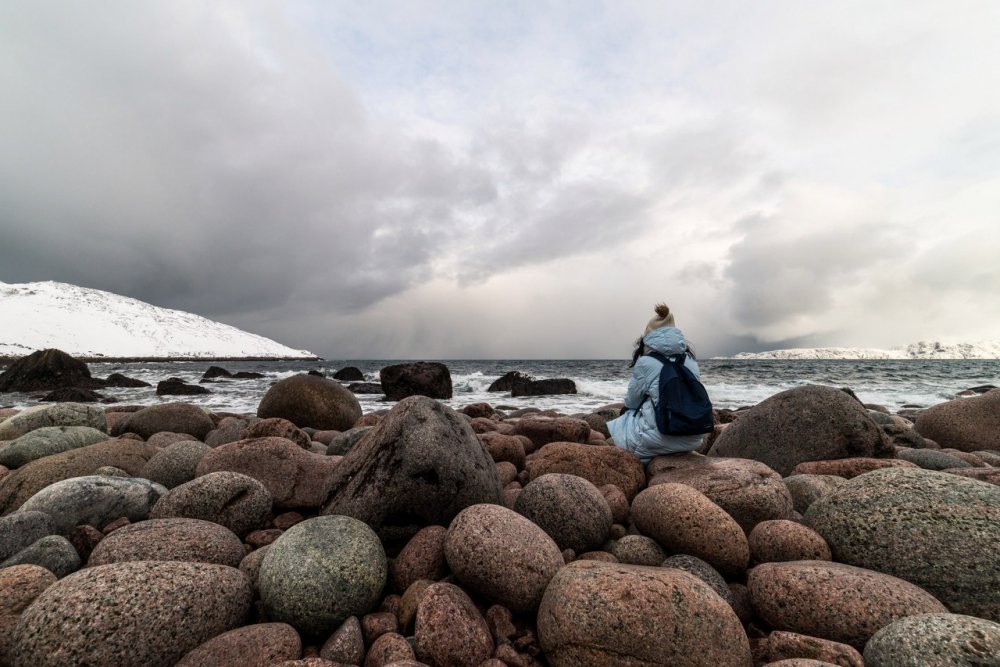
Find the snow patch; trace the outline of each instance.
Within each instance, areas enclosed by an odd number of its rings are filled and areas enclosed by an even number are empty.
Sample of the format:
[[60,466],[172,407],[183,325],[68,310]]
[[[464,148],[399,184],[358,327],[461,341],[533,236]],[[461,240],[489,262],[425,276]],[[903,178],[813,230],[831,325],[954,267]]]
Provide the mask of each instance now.
[[895,360],[902,359],[1000,359],[1000,341],[984,341],[960,343],[944,343],[937,341],[920,341],[898,349],[856,348],[831,347],[817,348],[798,348],[774,350],[754,353],[740,353],[731,358],[738,359],[769,359],[778,360],[801,359],[842,359],[846,360],[885,359]]

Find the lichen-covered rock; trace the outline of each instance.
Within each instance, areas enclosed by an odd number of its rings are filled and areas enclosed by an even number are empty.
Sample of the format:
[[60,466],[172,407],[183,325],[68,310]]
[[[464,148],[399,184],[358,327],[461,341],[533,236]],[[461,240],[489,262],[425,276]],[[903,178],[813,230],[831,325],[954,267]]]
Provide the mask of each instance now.
[[606,540],[612,524],[612,515],[610,507],[601,492],[590,481],[574,475],[552,473],[535,478],[518,495],[513,509],[543,529],[561,549],[573,549],[578,554],[600,546]]
[[538,612],[538,635],[548,663],[554,667],[624,664],[647,665],[684,665],[710,667],[751,666],[751,657],[748,639],[733,609],[706,584],[691,574],[675,568],[654,568],[585,561],[577,561],[559,570],[547,589]]
[[734,598],[725,580],[718,571],[705,561],[694,556],[681,554],[666,558],[660,566],[666,568],[671,567],[681,569],[695,576],[708,585],[723,599],[732,606],[734,605]]
[[13,469],[40,458],[104,441],[108,439],[107,434],[94,428],[86,426],[55,426],[36,429],[21,436],[7,445],[0,448],[0,465]]
[[955,614],[921,614],[902,618],[882,628],[870,638],[864,648],[863,656],[865,667],[939,667],[993,665],[1000,664],[1000,624],[980,618]]
[[23,503],[21,510],[26,511],[40,511],[50,515],[57,531],[67,535],[76,525],[85,524],[101,529],[113,520],[124,517],[133,522],[146,519],[154,505],[168,491],[160,485],[141,478],[115,477],[93,475],[62,480],[44,488]]
[[792,498],[794,510],[803,515],[808,508],[815,500],[844,482],[845,478],[834,475],[803,474],[787,476],[783,481]]
[[851,457],[892,456],[891,444],[883,431],[872,419],[862,404],[841,390],[823,386],[808,385],[787,390],[773,396],[752,407],[724,429],[716,439],[709,452],[711,456],[746,458],[762,462],[783,476],[789,475],[798,463]]
[[971,464],[955,456],[939,450],[921,449],[903,449],[897,453],[898,458],[904,460],[911,462],[921,468],[929,470],[943,470],[951,468],[960,468],[973,467]]
[[921,436],[932,439],[943,447],[952,448],[965,452],[972,452],[978,450],[1000,450],[1000,391],[993,390],[979,396],[958,399],[935,405],[921,412],[914,426]]
[[382,546],[374,532],[361,522],[346,516],[322,516],[296,524],[272,544],[261,565],[259,576],[260,597],[271,620],[289,623],[307,637],[314,639],[326,637],[350,616],[363,616],[374,607],[386,582],[387,564]]
[[56,526],[48,514],[38,511],[21,511],[0,518],[0,561],[4,560],[43,537],[56,533]]
[[0,563],[0,569],[18,565],[37,565],[50,571],[58,578],[64,577],[79,569],[81,565],[81,560],[75,548],[65,537],[58,535],[49,535],[36,541]]
[[170,667],[189,651],[205,641],[242,623],[250,607],[252,595],[247,577],[235,568],[197,563],[165,562],[128,562],[89,568],[69,576],[50,586],[22,615],[14,634],[12,653],[15,667],[62,667],[66,665],[142,665],[152,667]]
[[174,488],[158,500],[149,515],[153,519],[183,517],[210,521],[226,527],[241,537],[261,525],[272,508],[272,496],[264,484],[253,478],[239,473],[223,471],[209,473]]
[[103,409],[93,406],[77,403],[61,403],[54,405],[48,405],[29,408],[0,422],[0,440],[15,440],[23,435],[39,428],[58,426],[80,426],[89,427],[107,433],[108,429],[107,420]]
[[499,503],[501,499],[501,484],[494,462],[462,416],[438,402],[423,396],[412,396],[401,401],[358,443],[340,461],[331,484],[329,497],[321,513],[326,515],[343,514],[368,523],[385,542],[404,542],[426,525],[447,525],[463,508],[480,503]]
[[232,531],[220,525],[207,521],[185,518],[168,518],[143,521],[120,528],[103,539],[93,550],[88,561],[89,566],[131,561],[174,561],[201,562],[238,567],[245,554],[242,542]]
[[930,592],[953,612],[1000,621],[1000,598],[995,593],[1000,587],[1000,486],[944,473],[919,469],[883,469],[856,477],[815,501],[805,515],[805,522],[826,540],[836,561],[887,573],[913,583]]
[[195,478],[197,465],[205,455],[212,451],[211,447],[199,441],[191,440],[184,440],[170,444],[151,458],[140,472],[140,476],[160,484],[170,490]]
[[257,416],[261,418],[284,418],[299,427],[310,427],[320,430],[349,430],[362,415],[360,404],[355,396],[338,382],[326,378],[303,374],[281,380],[270,387],[263,397],[258,407]]
[[[606,553],[613,557],[613,562],[619,562],[625,564],[651,566],[658,566],[667,558],[667,554],[661,546],[653,538],[643,535],[626,535],[618,539],[609,541],[603,545],[603,551],[597,553]],[[601,557],[596,560],[603,560]]]

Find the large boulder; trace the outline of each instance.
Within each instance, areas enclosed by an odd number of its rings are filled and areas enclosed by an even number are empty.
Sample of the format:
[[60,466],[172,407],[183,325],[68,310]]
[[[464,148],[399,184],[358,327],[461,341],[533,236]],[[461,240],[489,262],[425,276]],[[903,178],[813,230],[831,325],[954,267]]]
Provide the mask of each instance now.
[[47,349],[37,351],[12,363],[0,377],[0,392],[26,392],[50,390],[62,387],[76,387],[93,388],[101,384],[92,377],[86,364],[57,349]]
[[568,394],[577,394],[577,389],[574,381],[566,378],[549,378],[551,379],[531,380],[516,379],[512,382],[511,389],[511,397],[534,396]]
[[866,667],[938,667],[992,665],[1000,664],[1000,624],[983,619],[957,614],[920,614],[900,619],[882,628],[870,638],[864,648],[863,656]]
[[708,452],[711,456],[747,458],[762,462],[786,477],[799,462],[835,459],[852,457],[891,456],[893,452],[889,440],[883,431],[872,419],[863,405],[843,391],[826,386],[808,385],[787,390],[765,400],[748,410],[721,432]]
[[617,486],[630,501],[645,485],[645,474],[642,465],[634,455],[624,450],[610,446],[597,446],[566,442],[551,442],[527,459],[526,466],[531,481],[548,473],[562,473],[575,475],[582,477],[598,487],[610,484]]
[[400,400],[409,396],[420,395],[436,399],[451,399],[453,394],[451,376],[448,368],[444,364],[436,362],[411,362],[388,366],[380,369],[380,381],[386,396],[389,400]]
[[950,611],[1000,622],[1000,598],[995,594],[1000,587],[1000,486],[936,471],[891,468],[870,472],[848,481],[816,500],[805,513],[805,522],[826,540],[836,561],[887,573],[913,583],[928,591],[948,606]]
[[40,458],[104,441],[109,438],[106,433],[91,427],[83,426],[53,426],[39,428],[23,435],[7,445],[0,448],[0,464],[8,468],[17,468]]
[[732,516],[747,534],[761,521],[787,518],[793,509],[792,498],[780,475],[763,463],[747,459],[722,459],[703,456],[699,463],[662,471],[650,480],[649,487],[664,483],[676,483],[688,485],[698,490]]
[[362,616],[371,611],[378,601],[387,578],[387,562],[382,546],[374,532],[365,524],[346,516],[324,516],[307,520],[292,527],[271,545],[261,564],[259,575],[260,596],[270,619],[290,624],[306,636],[315,639],[324,639],[350,616]]
[[293,627],[283,623],[257,623],[232,630],[217,636],[202,644],[190,652],[175,667],[269,667],[287,660],[297,660],[302,655],[302,641]]
[[104,410],[96,407],[78,403],[61,403],[54,405],[36,406],[23,411],[0,422],[0,440],[14,440],[36,429],[55,426],[85,426],[107,433],[108,427]]
[[793,561],[761,564],[749,571],[747,582],[753,608],[759,617],[775,630],[785,630],[845,643],[860,650],[875,632],[898,619],[915,614],[946,612],[944,606],[928,592],[908,582],[886,574],[839,563],[820,561]]
[[1000,450],[1000,390],[992,390],[980,396],[958,399],[935,405],[921,412],[916,421],[915,428],[922,436],[932,439],[943,447],[956,449],[965,452],[973,452],[977,450]]
[[88,566],[104,565],[109,563],[133,561],[172,561],[201,562],[238,567],[245,556],[243,545],[239,538],[230,530],[213,522],[186,518],[168,518],[142,521],[115,530],[96,545],[88,560]]
[[285,438],[275,437],[265,437],[238,441],[217,447],[203,457],[197,465],[196,472],[198,476],[214,472],[226,471],[241,473],[262,482],[270,493],[277,508],[290,509],[314,509],[319,507],[325,500],[333,482],[339,459],[305,451],[294,442]]
[[25,501],[21,507],[21,511],[41,511],[50,515],[57,531],[66,535],[77,525],[85,524],[100,529],[112,521],[124,517],[133,522],[146,519],[159,498],[168,491],[160,485],[145,479],[139,478],[92,475],[61,480],[45,487]]
[[258,407],[257,416],[265,419],[276,417],[286,419],[299,427],[310,427],[320,430],[349,430],[362,415],[360,404],[353,394],[337,382],[326,378],[305,374],[301,374],[281,380],[270,387],[262,399]]
[[553,578],[545,592],[537,617],[538,636],[548,662],[553,667],[575,667],[579,665],[684,665],[692,667],[748,667],[752,664],[749,641],[733,609],[706,584],[687,572],[674,568],[655,568],[580,560],[562,568]]
[[15,667],[61,667],[65,665],[142,665],[150,667],[170,667],[192,649],[209,639],[241,624],[249,611],[253,597],[249,579],[239,570],[224,566],[198,563],[139,561],[89,568],[69,576],[49,587],[22,615],[15,629],[11,653]]
[[94,475],[101,467],[110,466],[123,470],[130,475],[138,475],[147,461],[157,453],[157,448],[146,443],[132,440],[109,440],[103,442],[45,457],[27,464],[0,479],[0,515],[7,514],[19,508],[29,498],[51,484],[69,478]]
[[423,527],[429,525],[446,525],[464,508],[479,503],[500,503],[502,490],[499,476],[492,459],[464,418],[453,410],[428,397],[414,396],[402,400],[387,413],[382,421],[349,450],[337,467],[322,514],[343,514],[359,519],[373,528],[384,541],[406,541]]
[[258,480],[240,473],[224,471],[208,473],[172,489],[157,501],[150,514],[152,519],[179,517],[201,519],[219,524],[241,536],[261,526],[272,509],[272,497],[266,486]]
[[491,383],[487,390],[489,392],[498,392],[511,391],[514,382],[519,381],[529,381],[533,379],[529,376],[524,374],[519,371],[510,371]]
[[130,432],[135,433],[146,439],[158,432],[187,433],[202,441],[209,432],[214,429],[214,422],[202,408],[188,403],[176,402],[154,405],[131,413],[112,429],[112,433],[117,435]]
[[517,496],[513,509],[543,529],[556,543],[560,549],[571,549],[579,554],[599,547],[606,540],[612,525],[612,514],[609,504],[598,488],[585,479],[574,475],[554,473],[539,477],[528,484]]
[[334,373],[333,378],[337,380],[348,382],[359,382],[364,380],[364,374],[358,367],[349,366],[340,369]]

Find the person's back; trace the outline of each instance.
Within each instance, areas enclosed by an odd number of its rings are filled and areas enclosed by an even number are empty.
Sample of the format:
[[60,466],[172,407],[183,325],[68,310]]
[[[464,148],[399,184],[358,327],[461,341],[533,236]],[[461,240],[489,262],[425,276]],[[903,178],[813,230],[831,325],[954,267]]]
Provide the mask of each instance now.
[[[625,410],[621,416],[607,423],[609,431],[616,446],[634,453],[644,464],[657,455],[691,451],[697,449],[704,439],[704,435],[673,436],[661,433],[656,423],[656,406],[660,405],[659,380],[662,363],[651,356],[643,354],[635,359],[632,375],[625,399]],[[656,316],[648,324],[640,346],[640,352],[644,351],[642,345],[667,357],[684,356],[684,364],[696,377],[700,377],[698,365],[692,355],[688,354],[689,346],[683,334],[674,324],[673,315],[665,305],[661,304],[656,307]]]

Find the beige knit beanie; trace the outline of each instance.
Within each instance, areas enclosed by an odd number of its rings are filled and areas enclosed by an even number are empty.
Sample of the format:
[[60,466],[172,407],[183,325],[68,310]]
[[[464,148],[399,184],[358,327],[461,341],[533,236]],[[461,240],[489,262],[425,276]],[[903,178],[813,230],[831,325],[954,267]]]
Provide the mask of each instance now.
[[656,329],[663,327],[675,327],[673,314],[667,305],[660,303],[655,306],[655,310],[656,316],[649,321],[646,327],[643,336]]

